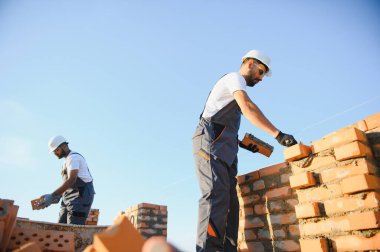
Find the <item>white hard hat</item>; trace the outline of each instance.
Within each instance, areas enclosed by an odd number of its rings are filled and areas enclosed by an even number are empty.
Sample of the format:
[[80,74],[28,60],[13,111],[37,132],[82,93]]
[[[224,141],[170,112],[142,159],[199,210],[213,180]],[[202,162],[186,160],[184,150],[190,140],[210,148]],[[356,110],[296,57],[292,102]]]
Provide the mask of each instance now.
[[273,74],[272,73],[271,69],[269,65],[270,65],[270,61],[271,61],[270,57],[269,57],[263,53],[257,50],[251,50],[242,57],[242,61],[243,61],[247,58],[253,58],[258,60],[265,65],[268,69],[268,70],[265,75],[269,77]]
[[50,138],[48,142],[48,146],[50,150],[50,152],[56,151],[54,150],[56,149],[63,143],[67,143],[67,141],[64,137],[60,136],[54,136]]

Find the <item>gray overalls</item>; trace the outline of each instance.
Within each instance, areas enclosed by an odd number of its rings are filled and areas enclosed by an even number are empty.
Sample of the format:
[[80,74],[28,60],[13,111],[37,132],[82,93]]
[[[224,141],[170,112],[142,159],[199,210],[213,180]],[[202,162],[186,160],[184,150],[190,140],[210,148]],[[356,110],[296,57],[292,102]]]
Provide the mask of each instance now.
[[240,126],[241,112],[239,107],[235,100],[234,100],[210,118],[201,118],[193,137],[193,154],[195,162],[197,175],[202,195],[199,201],[199,206],[196,249],[198,252],[209,251],[237,251],[237,239],[239,219],[239,203],[237,197],[236,186],[238,142],[238,131]]
[[[84,225],[91,208],[95,193],[92,181],[87,183],[86,183],[81,179],[78,176],[73,186],[65,191],[62,198],[61,207],[59,215],[59,223],[70,224]],[[62,168],[62,178],[65,182],[68,178],[67,169],[65,163]],[[70,155],[81,155],[78,153],[70,153]]]

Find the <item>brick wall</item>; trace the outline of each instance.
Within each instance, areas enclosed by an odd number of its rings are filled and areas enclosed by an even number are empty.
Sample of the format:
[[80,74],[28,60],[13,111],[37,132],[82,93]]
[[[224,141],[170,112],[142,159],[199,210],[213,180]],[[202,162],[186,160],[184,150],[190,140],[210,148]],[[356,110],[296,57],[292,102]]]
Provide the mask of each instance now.
[[237,177],[238,181],[237,189],[240,206],[240,216],[239,235],[238,242],[240,251],[299,251],[299,240],[298,222],[295,214],[294,207],[298,202],[295,191],[290,188],[289,182],[290,168],[287,163],[282,163],[271,166],[243,175]]
[[380,182],[379,174],[380,160],[380,112],[347,127],[343,128],[307,145],[298,144],[284,150],[284,155],[287,162],[258,170],[238,177],[238,190],[240,205],[239,251],[360,251],[367,250],[380,251]]
[[130,207],[126,210],[125,214],[131,222],[141,235],[143,235],[146,239],[152,236],[162,236],[167,237],[167,216],[168,218],[167,206],[144,203],[141,203],[136,206]]

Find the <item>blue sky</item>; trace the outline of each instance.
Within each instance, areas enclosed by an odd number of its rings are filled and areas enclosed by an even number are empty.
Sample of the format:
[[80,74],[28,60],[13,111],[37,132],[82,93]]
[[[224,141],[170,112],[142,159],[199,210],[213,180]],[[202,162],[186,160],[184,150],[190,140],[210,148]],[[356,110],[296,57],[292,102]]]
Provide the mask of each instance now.
[[[192,158],[191,137],[209,91],[217,79],[224,74],[239,69],[241,57],[250,49],[260,49],[272,58],[273,75],[248,91],[251,98],[278,128],[307,144],[331,132],[380,111],[380,11],[379,1],[214,1],[129,1],[125,0],[95,1],[0,0],[0,169],[1,173],[0,198],[13,199],[20,208],[18,216],[41,221],[56,222],[59,209],[57,205],[41,211],[31,211],[30,200],[56,189],[61,184],[60,169],[62,162],[48,152],[47,141],[53,135],[60,134],[69,139],[70,147],[85,156],[94,177],[96,197],[92,208],[100,208],[100,225],[109,225],[120,211],[142,202],[168,205],[168,240],[186,251],[194,251],[198,200],[200,196]],[[270,136],[243,119],[239,135],[249,132],[276,147],[270,158],[251,154],[242,149],[239,153],[239,174],[244,174],[283,161],[283,148]]]

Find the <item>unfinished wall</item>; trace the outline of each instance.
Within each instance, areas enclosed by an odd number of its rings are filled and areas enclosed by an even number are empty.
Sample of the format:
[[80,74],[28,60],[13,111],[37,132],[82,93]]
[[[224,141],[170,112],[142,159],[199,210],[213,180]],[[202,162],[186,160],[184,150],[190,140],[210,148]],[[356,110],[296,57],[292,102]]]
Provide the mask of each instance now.
[[[380,180],[379,176],[380,152],[380,112],[361,121],[332,133],[314,142],[309,146],[298,144],[284,150],[286,163],[264,168],[238,177],[238,189],[240,204],[239,251],[360,251],[367,250],[376,251],[380,250]],[[290,174],[289,180],[285,178]]]
[[152,236],[162,236],[167,237],[167,216],[168,218],[167,206],[144,203],[141,203],[136,206],[130,207],[126,210],[125,214],[131,222],[141,235],[146,239]]

